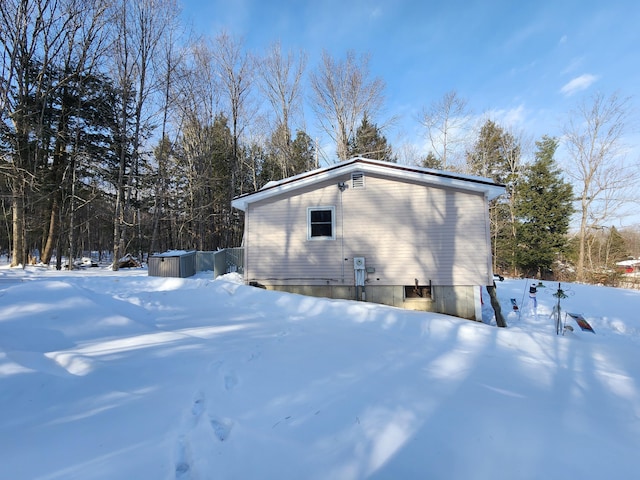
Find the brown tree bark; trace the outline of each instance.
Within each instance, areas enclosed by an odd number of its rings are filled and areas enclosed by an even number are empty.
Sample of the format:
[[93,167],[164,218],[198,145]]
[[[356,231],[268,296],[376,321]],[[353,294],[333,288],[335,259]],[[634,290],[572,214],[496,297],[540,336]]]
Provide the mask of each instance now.
[[497,327],[507,327],[506,321],[501,311],[501,307],[497,297],[496,290],[495,281],[493,285],[487,286],[487,291],[490,296],[490,301],[493,309],[495,313]]

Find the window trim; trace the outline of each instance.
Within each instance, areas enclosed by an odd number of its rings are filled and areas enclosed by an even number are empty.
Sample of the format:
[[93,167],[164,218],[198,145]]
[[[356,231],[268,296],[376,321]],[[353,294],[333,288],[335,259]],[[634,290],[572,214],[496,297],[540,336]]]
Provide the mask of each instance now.
[[[335,206],[315,206],[313,207],[307,207],[307,240],[314,241],[336,240],[336,223]],[[331,236],[312,236],[312,231],[311,214],[316,211],[331,211]]]

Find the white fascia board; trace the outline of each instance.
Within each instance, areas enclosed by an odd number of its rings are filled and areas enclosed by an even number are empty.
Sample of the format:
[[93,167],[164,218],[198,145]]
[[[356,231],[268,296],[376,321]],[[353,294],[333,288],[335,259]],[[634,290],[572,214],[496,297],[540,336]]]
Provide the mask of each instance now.
[[252,193],[237,197],[232,202],[232,206],[245,212],[249,203],[253,203],[261,200],[292,191],[317,183],[330,179],[345,172],[337,173],[333,171],[326,171],[322,172],[314,171],[307,173],[280,181],[275,184]]
[[505,192],[505,188],[502,186],[493,182],[489,179],[481,177],[476,177],[467,175],[455,174],[435,170],[421,169],[418,167],[409,167],[405,169],[403,166],[393,167],[382,165],[378,166],[370,164],[366,164],[361,168],[355,167],[353,171],[360,171],[372,173],[378,173],[386,176],[400,179],[411,180],[427,185],[457,188],[462,190],[478,192],[487,194],[489,200],[493,199]]
[[248,204],[278,195],[283,194],[318,183],[322,182],[354,172],[373,173],[388,177],[414,181],[427,185],[433,185],[457,188],[462,190],[473,191],[486,194],[488,199],[492,200],[505,192],[505,187],[485,178],[451,173],[417,167],[406,166],[385,162],[360,158],[356,158],[342,163],[305,173],[269,184],[259,191],[237,197],[232,202],[232,207],[245,211]]

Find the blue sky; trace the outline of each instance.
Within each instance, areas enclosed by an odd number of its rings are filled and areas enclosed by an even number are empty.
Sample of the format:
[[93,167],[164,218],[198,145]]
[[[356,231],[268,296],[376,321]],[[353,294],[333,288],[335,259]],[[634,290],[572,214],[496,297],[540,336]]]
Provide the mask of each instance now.
[[[183,14],[197,32],[213,36],[223,29],[235,36],[242,37],[249,49],[260,52],[275,41],[280,41],[284,49],[305,50],[308,55],[308,70],[316,67],[324,48],[337,58],[349,50],[371,54],[371,72],[386,81],[384,117],[397,116],[398,122],[387,134],[393,145],[400,141],[418,142],[423,132],[416,118],[422,109],[453,89],[466,101],[475,115],[488,115],[502,125],[538,138],[543,134],[558,135],[568,112],[586,94],[618,92],[624,96],[633,96],[632,105],[640,111],[640,2],[633,0],[591,1],[558,0],[522,1],[492,0],[479,1],[329,0],[316,2],[248,0],[183,0]],[[313,135],[313,118],[306,118],[307,126]]]

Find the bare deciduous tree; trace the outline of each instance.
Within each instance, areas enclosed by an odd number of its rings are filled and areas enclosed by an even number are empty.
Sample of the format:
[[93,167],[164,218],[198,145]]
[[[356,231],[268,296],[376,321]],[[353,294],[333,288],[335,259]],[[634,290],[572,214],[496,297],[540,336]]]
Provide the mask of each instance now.
[[638,182],[638,174],[625,161],[623,144],[629,116],[628,98],[622,98],[615,94],[608,96],[598,93],[592,97],[584,100],[572,111],[564,128],[564,143],[568,153],[568,163],[565,169],[567,175],[573,181],[574,189],[577,194],[579,221],[579,247],[577,267],[577,281],[585,281],[585,259],[589,229],[602,225],[622,215],[629,198],[629,189]]
[[[173,143],[169,138],[169,114],[175,106],[176,95],[174,94],[177,76],[184,61],[184,55],[182,50],[178,48],[177,39],[181,36],[180,27],[175,16],[167,26],[166,31],[158,57],[158,87],[161,97],[160,103],[161,115],[161,139],[159,147],[155,151],[156,166],[157,170],[155,177],[151,240],[149,246],[150,253],[157,252],[159,243],[159,231],[160,223],[167,209],[167,192],[170,183],[169,178],[171,152]],[[170,242],[166,240],[167,249]],[[170,238],[169,235],[165,235],[165,239]]]
[[200,236],[205,224],[212,229],[213,233],[207,231],[208,240],[214,243],[214,248],[221,246],[216,229],[222,218],[227,219],[228,213],[220,207],[221,199],[225,204],[230,196],[226,193],[230,186],[227,175],[230,147],[219,148],[220,144],[226,145],[224,132],[226,125],[226,117],[221,118],[221,100],[212,44],[204,41],[196,41],[190,45],[187,58],[180,65],[176,74],[177,78],[172,88],[176,106],[179,126],[178,147],[178,163],[180,182],[173,178],[172,182],[181,193],[181,215],[174,216],[175,220],[176,240],[182,240],[185,231],[189,233],[192,242],[202,243]]
[[398,163],[403,164],[410,165],[423,166],[423,159],[420,150],[416,144],[406,141],[405,141],[395,148],[398,156]]
[[232,157],[230,167],[230,183],[228,203],[228,237],[225,242],[227,246],[240,241],[241,235],[239,227],[234,221],[231,203],[235,195],[242,192],[241,187],[238,192],[238,179],[241,175],[241,165],[239,148],[241,135],[246,125],[245,120],[254,113],[249,102],[254,75],[252,58],[245,50],[242,42],[233,38],[228,34],[223,32],[216,37],[214,44],[213,56],[220,85],[220,92],[227,105],[229,116],[232,139]]
[[275,43],[269,50],[265,56],[258,63],[258,73],[261,80],[260,85],[263,92],[271,106],[275,119],[275,124],[272,130],[274,132],[272,141],[275,145],[277,154],[277,160],[280,166],[283,178],[290,175],[291,147],[291,124],[292,118],[299,110],[301,106],[301,80],[306,64],[306,56],[302,51],[297,57],[291,52],[283,54],[280,43]]
[[316,112],[320,126],[331,138],[336,143],[336,152],[338,159],[343,160],[347,159],[349,148],[349,142],[353,137],[359,124],[366,112],[373,119],[382,106],[383,100],[384,81],[378,77],[371,79],[369,71],[369,58],[366,54],[358,58],[353,51],[348,51],[344,60],[337,60],[331,57],[328,52],[323,51],[321,63],[315,72],[311,73],[311,85],[314,96],[312,107]]
[[206,124],[212,124],[221,107],[220,93],[215,69],[212,46],[204,41],[197,41],[190,45],[187,60],[179,66],[177,74],[177,81],[174,85],[172,96],[176,97],[178,123],[182,124],[195,118]]
[[467,135],[467,126],[469,122],[469,112],[467,108],[467,101],[459,96],[456,91],[449,91],[442,98],[434,102],[427,108],[423,110],[420,120],[427,131],[427,135],[432,151],[444,169],[455,167],[455,162],[461,160],[460,155],[464,154],[459,149],[465,144]]
[[138,194],[138,184],[141,172],[141,150],[148,121],[154,115],[152,95],[156,93],[159,83],[155,81],[154,74],[155,61],[160,43],[168,28],[177,16],[176,0],[120,0],[114,11],[115,55],[114,59],[116,82],[122,93],[120,116],[120,134],[121,138],[120,159],[117,177],[114,223],[114,269],[118,269],[118,258],[126,247],[127,227],[137,226],[139,231],[140,214],[139,210],[129,211],[133,196]]

